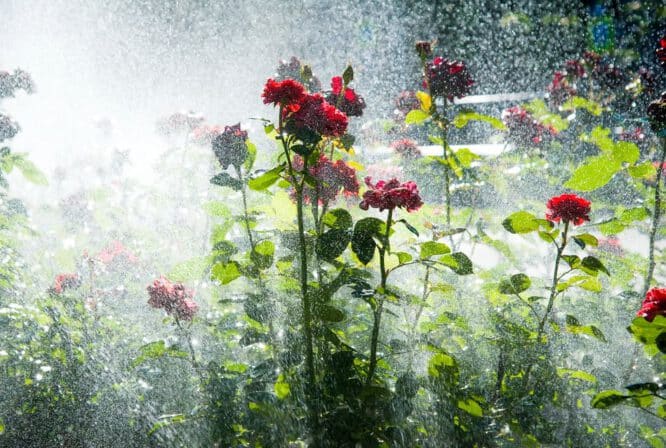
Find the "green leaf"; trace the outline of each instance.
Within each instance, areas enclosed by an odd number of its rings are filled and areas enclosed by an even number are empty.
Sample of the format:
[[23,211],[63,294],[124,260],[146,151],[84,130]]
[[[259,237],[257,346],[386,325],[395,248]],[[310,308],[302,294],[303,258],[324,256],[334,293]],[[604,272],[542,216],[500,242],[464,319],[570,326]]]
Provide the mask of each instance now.
[[460,252],[449,254],[443,256],[438,260],[454,271],[457,275],[468,275],[473,273],[473,265],[470,259],[464,253]]
[[12,169],[14,167],[18,168],[21,172],[24,178],[30,182],[39,185],[49,185],[46,176],[38,169],[34,163],[27,159],[27,153],[13,153],[3,158],[3,165],[5,165],[5,170],[9,173]]
[[278,180],[286,165],[282,164],[270,170],[265,172],[259,176],[251,179],[248,182],[248,187],[253,190],[258,191],[262,191],[268,188],[272,185]]
[[607,341],[602,331],[597,327],[593,325],[588,325],[584,326],[579,323],[573,316],[567,315],[566,318],[566,330],[571,333],[576,334],[583,334],[597,339],[603,342],[607,342]]
[[462,148],[455,152],[455,156],[458,160],[461,166],[465,168],[470,168],[473,161],[482,158],[467,148]]
[[260,269],[267,269],[272,265],[273,261],[273,256],[275,251],[275,247],[273,242],[268,240],[264,240],[255,245],[254,251],[250,254],[252,262]]
[[478,417],[483,417],[483,411],[479,403],[472,399],[467,399],[465,400],[459,400],[457,403],[457,407],[462,410],[473,416]]
[[432,108],[432,100],[431,96],[427,93],[422,91],[417,91],[416,94],[415,94],[420,103],[421,109],[425,112],[429,114]]
[[131,367],[134,368],[146,361],[150,359],[157,359],[165,356],[177,358],[187,358],[189,355],[185,352],[174,347],[167,347],[164,340],[160,340],[143,345],[139,350],[140,354],[131,362]]
[[540,226],[538,219],[530,213],[523,211],[519,211],[512,214],[503,221],[502,224],[505,229],[511,233],[518,234],[529,233],[538,230]]
[[565,368],[557,368],[557,374],[562,378],[569,377],[567,378],[582,380],[593,384],[597,384],[597,378],[593,375],[587,372],[581,370],[577,370]]
[[634,178],[639,179],[649,179],[655,177],[657,171],[651,161],[646,161],[646,162],[633,166],[628,167],[628,171],[630,175]]
[[578,256],[574,255],[562,255],[562,259],[568,264],[570,268],[575,269],[576,269],[580,266],[581,260]]
[[575,170],[572,176],[564,185],[564,187],[579,191],[593,191],[607,184],[622,167],[621,162],[619,162],[611,156],[605,154],[588,158],[586,162]]
[[339,257],[345,251],[351,240],[352,235],[350,231],[346,230],[333,228],[322,234],[317,240],[315,249],[318,256],[327,261],[332,261]]
[[401,223],[413,234],[418,237],[419,235],[419,233],[417,229],[404,219],[399,219],[401,220],[395,221]]
[[441,255],[448,254],[452,251],[446,244],[433,241],[429,241],[420,244],[420,258],[426,259],[434,255]]
[[628,330],[634,337],[637,341],[649,347],[653,347],[655,353],[657,349],[657,343],[660,337],[666,333],[666,316],[657,315],[651,323],[642,317],[636,317],[628,328]]
[[352,228],[353,221],[350,213],[344,209],[339,208],[328,211],[322,218],[323,224],[331,228],[336,229],[340,229],[344,230]]
[[411,254],[404,252],[395,252],[391,254],[397,256],[399,264],[404,264],[410,262],[413,258]]
[[359,220],[354,227],[354,231],[352,237],[352,250],[363,264],[367,264],[372,260],[376,246],[375,239],[373,238],[383,239],[382,231],[385,227],[385,223],[378,218],[370,217]]
[[502,280],[499,285],[499,289],[500,293],[505,294],[519,294],[527,290],[531,285],[531,281],[529,277],[524,274],[520,273],[512,276],[507,280]]
[[315,313],[317,317],[324,321],[337,323],[343,321],[345,317],[344,311],[329,305],[318,304],[315,309]]
[[591,113],[592,115],[597,116],[601,115],[603,109],[601,105],[595,102],[579,96],[574,96],[561,105],[561,109],[565,111],[571,111],[577,109],[584,109]]
[[621,163],[625,162],[626,163],[633,164],[639,159],[640,155],[640,151],[637,145],[634,143],[624,141],[620,141],[615,143],[612,151],[612,155],[615,160]]
[[598,272],[602,272],[609,276],[611,276],[609,272],[602,262],[595,257],[591,256],[583,257],[581,264],[580,269],[589,274],[597,276]]
[[573,238],[578,245],[583,249],[588,245],[594,247],[598,246],[598,242],[597,238],[592,235],[588,233],[583,233],[585,234],[575,235]]
[[561,132],[565,130],[569,127],[569,122],[557,114],[552,113],[546,104],[542,99],[536,99],[524,105],[525,109],[532,114],[537,121],[547,126],[552,126],[557,132]]
[[279,400],[283,400],[290,395],[290,386],[285,379],[284,374],[279,374],[276,382],[274,385],[274,390]]
[[351,65],[348,65],[346,69],[344,71],[342,77],[344,85],[345,86],[347,86],[354,78],[354,73],[353,69]]
[[184,423],[187,419],[186,415],[180,414],[173,414],[171,415],[167,415],[159,416],[157,421],[151,428],[148,432],[148,436],[152,436],[154,433],[162,428],[175,424]]
[[257,153],[257,148],[255,144],[253,144],[250,140],[246,140],[246,147],[248,152],[248,156],[243,164],[243,167],[247,173],[253,168]]
[[220,281],[221,284],[225,285],[240,277],[241,275],[239,268],[238,263],[234,262],[228,263],[218,263],[213,266],[211,278]]
[[606,390],[597,394],[592,398],[591,403],[591,407],[598,409],[606,409],[621,403],[630,398],[630,396],[624,395],[620,391],[614,390]]
[[411,111],[406,115],[405,120],[405,124],[409,125],[412,124],[417,124],[421,123],[429,118],[430,118],[430,114],[420,109],[416,109]]
[[240,191],[243,185],[240,180],[232,177],[226,172],[221,172],[210,179],[210,183],[216,185],[230,188],[236,191]]
[[485,122],[489,124],[494,128],[500,130],[506,130],[506,126],[504,124],[500,119],[490,116],[474,112],[467,111],[458,113],[452,122],[457,128],[461,128],[467,125],[469,121],[480,121]]
[[201,280],[210,267],[211,261],[209,257],[196,257],[178,264],[171,270],[167,276],[170,280],[175,281],[182,282],[196,280]]

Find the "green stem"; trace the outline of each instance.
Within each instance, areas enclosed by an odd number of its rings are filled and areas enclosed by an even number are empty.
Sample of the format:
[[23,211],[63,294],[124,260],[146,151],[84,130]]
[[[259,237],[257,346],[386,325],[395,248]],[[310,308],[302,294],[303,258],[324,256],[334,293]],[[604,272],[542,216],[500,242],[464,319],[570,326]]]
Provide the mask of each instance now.
[[[564,231],[563,229],[561,244],[558,246],[553,273],[552,281],[549,298],[546,310],[539,324],[536,338],[537,344],[541,343],[542,338],[545,330],[545,325],[549,318],[556,298],[558,294],[557,285],[560,279],[558,275],[560,262],[565,248],[567,244],[567,237],[569,226],[569,222],[565,220]],[[534,366],[534,362],[531,362],[526,370],[523,380],[523,385],[528,386],[530,373]]]
[[666,161],[666,136],[660,140],[662,147],[661,156],[657,170],[656,185],[654,195],[654,209],[652,222],[652,226],[649,239],[649,264],[644,286],[641,297],[641,301],[644,298],[651,285],[653,278],[656,265],[654,251],[655,253],[655,247],[656,237],[660,221],[662,208],[661,199],[661,186],[663,174],[663,165]]
[[289,175],[296,192],[297,218],[299,238],[300,260],[300,279],[302,302],[302,322],[306,345],[306,395],[309,411],[310,435],[314,438],[318,437],[319,417],[318,405],[316,398],[316,379],[313,344],[312,317],[312,308],[308,291],[308,277],[307,252],[303,211],[303,185],[307,171],[307,159],[304,157],[303,178],[300,184],[296,179],[291,160],[287,143],[284,138],[283,133],[282,106],[279,112],[279,125],[278,134],[283,146],[289,170]]
[[386,224],[386,231],[382,245],[379,249],[380,261],[380,273],[381,277],[380,284],[378,301],[376,307],[373,311],[373,315],[374,319],[371,340],[370,357],[370,361],[366,385],[370,385],[375,374],[377,363],[377,350],[381,320],[384,302],[384,296],[386,293],[386,285],[389,272],[385,269],[385,255],[390,252],[390,245],[389,241],[393,210],[389,208]]

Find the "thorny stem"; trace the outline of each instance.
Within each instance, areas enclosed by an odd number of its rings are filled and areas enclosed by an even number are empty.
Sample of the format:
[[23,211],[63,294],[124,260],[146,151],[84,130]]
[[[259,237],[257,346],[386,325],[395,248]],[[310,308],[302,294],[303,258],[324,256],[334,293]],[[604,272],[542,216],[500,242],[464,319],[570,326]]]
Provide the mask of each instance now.
[[[561,243],[558,247],[554,267],[552,281],[549,298],[546,310],[539,324],[536,338],[537,344],[541,342],[542,337],[544,333],[545,325],[549,318],[554,304],[555,299],[558,295],[557,286],[560,279],[558,275],[560,262],[565,248],[567,244],[567,235],[569,227],[569,222],[565,220],[564,228],[562,235]],[[531,362],[526,369],[523,381],[523,383],[526,387],[529,383],[529,376],[534,365],[534,362]]]
[[306,394],[308,402],[310,431],[312,437],[316,439],[319,425],[319,414],[316,396],[316,379],[313,344],[312,319],[312,308],[308,291],[308,277],[307,254],[305,235],[303,209],[303,185],[307,171],[307,158],[304,158],[303,177],[301,183],[297,182],[289,152],[289,147],[283,135],[283,107],[279,109],[279,124],[278,137],[282,143],[288,166],[289,175],[292,180],[296,194],[297,216],[300,252],[300,278],[302,302],[302,322],[306,345]]
[[389,240],[392,221],[392,216],[393,210],[389,208],[386,224],[386,232],[380,248],[379,246],[380,264],[380,272],[381,278],[379,291],[379,295],[376,307],[373,311],[374,320],[371,339],[370,357],[370,361],[366,385],[371,385],[377,364],[377,350],[381,320],[384,302],[384,296],[386,293],[386,285],[389,272],[385,268],[385,255],[390,252],[390,247]]

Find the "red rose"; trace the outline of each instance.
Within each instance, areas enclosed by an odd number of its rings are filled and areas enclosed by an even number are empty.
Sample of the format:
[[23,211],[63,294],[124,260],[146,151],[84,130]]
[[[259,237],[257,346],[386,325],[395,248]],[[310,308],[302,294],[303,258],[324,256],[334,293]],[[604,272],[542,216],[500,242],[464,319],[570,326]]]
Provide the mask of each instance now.
[[663,35],[665,36],[661,38],[659,42],[659,46],[656,50],[655,52],[658,60],[663,67],[666,67],[666,35]]
[[414,159],[422,157],[421,152],[415,142],[409,139],[402,139],[396,141],[391,144],[391,148],[398,154],[402,157],[408,159]]
[[548,90],[550,103],[555,107],[559,107],[571,97],[575,96],[577,93],[576,89],[570,84],[566,77],[565,73],[557,71],[554,75],[553,80],[546,90]]
[[647,321],[652,322],[657,315],[666,316],[666,288],[653,288],[648,291],[640,309],[636,316],[645,318]]
[[301,101],[305,95],[305,90],[302,84],[292,79],[286,79],[282,81],[276,81],[268,78],[262,95],[264,104],[270,104],[279,105],[285,107],[295,104]]
[[532,115],[520,106],[514,106],[502,112],[502,119],[508,130],[508,140],[519,146],[541,145],[557,133],[552,127],[547,127],[536,121]]
[[63,273],[56,276],[54,283],[50,290],[56,294],[61,294],[67,289],[75,289],[81,286],[81,281],[77,273]]
[[[356,171],[342,160],[338,160],[334,163],[322,154],[313,166],[308,167],[308,173],[317,181],[316,186],[312,186],[305,183],[303,191],[303,196],[306,203],[310,203],[316,197],[320,205],[327,204],[335,200],[340,191],[346,196],[358,195],[359,187],[358,181],[356,177]],[[293,166],[298,171],[302,170],[303,165],[303,161],[302,157],[298,156],[294,158]]]
[[392,210],[396,208],[404,208],[409,212],[418,210],[423,204],[416,184],[411,181],[402,184],[395,178],[388,181],[379,181],[373,186],[371,177],[365,177],[365,183],[370,189],[364,193],[362,202],[359,205],[361,209],[368,210],[370,207],[377,208],[381,211],[386,210]]
[[546,215],[546,219],[550,221],[557,222],[563,221],[566,223],[571,222],[575,225],[581,225],[585,221],[589,221],[589,214],[591,209],[590,202],[574,194],[564,194],[559,196],[551,198],[546,204],[548,209]]
[[336,106],[337,108],[348,116],[362,116],[363,110],[366,106],[364,99],[360,96],[351,88],[343,86],[343,80],[340,76],[332,78],[331,83],[332,90],[327,96],[326,101],[331,104]]
[[453,102],[454,97],[461,98],[469,93],[471,87],[474,83],[464,63],[459,61],[451,61],[445,58],[438,57],[426,66],[425,74],[427,83],[425,83],[430,90],[431,95],[434,97],[438,96],[446,98]]
[[188,289],[181,283],[172,283],[163,276],[158,279],[154,280],[153,284],[147,288],[150,297],[148,303],[152,307],[158,309],[164,309],[167,314],[172,315],[179,319],[187,320],[191,320],[198,309],[198,305],[193,301],[194,292]]
[[326,101],[320,94],[304,95],[299,103],[295,104],[292,110],[285,112],[285,117],[287,121],[287,130],[302,138],[302,131],[308,131],[321,136],[327,136],[334,137],[343,135],[347,128],[347,116]]

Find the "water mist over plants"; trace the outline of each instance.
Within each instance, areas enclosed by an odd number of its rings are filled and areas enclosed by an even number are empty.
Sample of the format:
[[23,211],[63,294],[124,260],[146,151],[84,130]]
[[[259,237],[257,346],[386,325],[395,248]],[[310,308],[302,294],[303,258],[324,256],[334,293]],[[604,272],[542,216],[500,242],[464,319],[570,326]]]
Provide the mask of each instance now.
[[245,447],[384,447],[663,446],[666,441],[666,273],[664,269],[663,183],[666,164],[666,9],[658,2],[521,2],[369,1],[360,3],[308,1],[116,1],[108,5],[83,0],[42,2],[0,1],[0,161],[0,446],[15,447]]

